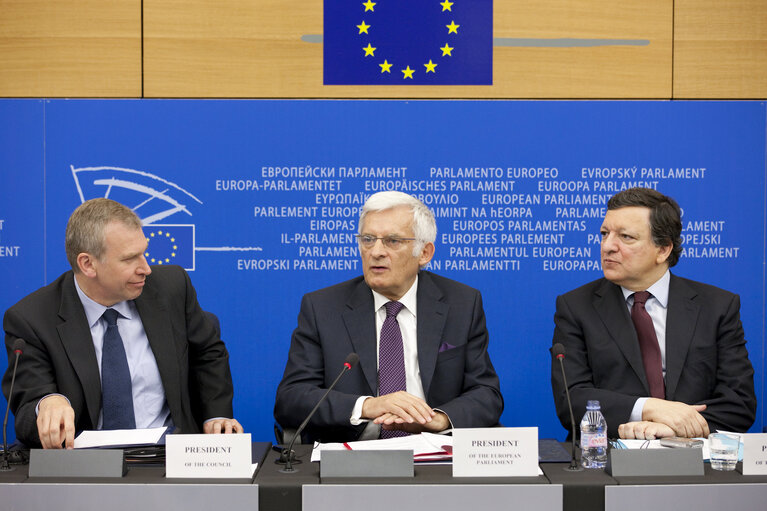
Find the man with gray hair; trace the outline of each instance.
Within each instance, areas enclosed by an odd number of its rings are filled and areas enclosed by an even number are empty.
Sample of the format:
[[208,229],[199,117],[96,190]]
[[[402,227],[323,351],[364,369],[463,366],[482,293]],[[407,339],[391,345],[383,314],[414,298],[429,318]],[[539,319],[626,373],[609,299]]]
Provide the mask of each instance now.
[[488,336],[480,292],[474,289],[424,270],[435,253],[436,225],[433,213],[418,199],[402,192],[380,192],[371,196],[362,208],[357,236],[364,276],[304,295],[296,327],[293,334],[285,372],[276,394],[275,418],[283,427],[297,428],[336,377],[349,353],[356,352],[360,360],[359,366],[341,379],[309,423],[306,430],[307,439],[328,442],[390,437],[425,431],[438,432],[454,427],[489,427],[498,423],[503,407],[498,378],[488,355]]
[[[125,429],[174,426],[184,433],[242,432],[242,427],[232,417],[233,390],[227,352],[215,326],[201,310],[188,274],[179,266],[148,266],[145,256],[147,241],[139,218],[129,208],[109,199],[90,199],[72,213],[66,229],[66,251],[72,270],[18,302],[6,312],[3,325],[9,361],[17,338],[26,340],[24,355],[20,357],[11,407],[14,414],[17,438],[29,447],[73,448],[75,433],[89,429]],[[8,398],[12,365],[1,382]]]

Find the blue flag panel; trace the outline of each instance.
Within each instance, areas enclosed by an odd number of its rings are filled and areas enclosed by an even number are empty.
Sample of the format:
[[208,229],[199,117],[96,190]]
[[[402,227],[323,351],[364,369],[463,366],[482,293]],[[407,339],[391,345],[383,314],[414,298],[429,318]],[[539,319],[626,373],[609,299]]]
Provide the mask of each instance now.
[[[556,417],[550,387],[550,353],[556,296],[601,276],[599,231],[609,196],[629,186],[649,186],[677,198],[684,211],[684,252],[673,273],[728,289],[741,296],[741,313],[758,396],[765,390],[765,153],[767,105],[755,101],[384,101],[0,100],[0,311],[69,269],[63,248],[67,216],[86,199],[106,196],[129,206],[141,217],[148,240],[146,256],[152,264],[178,264],[188,269],[202,308],[217,313],[229,354],[235,389],[235,415],[256,440],[271,440],[275,390],[282,374],[302,295],[362,274],[355,239],[359,208],[369,194],[382,190],[400,190],[419,196],[437,215],[438,239],[430,270],[481,290],[490,337],[489,348],[507,406],[500,421],[506,426],[538,426],[541,438],[566,436]],[[765,421],[762,403],[752,432],[761,431]]]
[[155,224],[153,225],[145,225],[143,229],[148,241],[148,245],[145,256],[149,264],[154,265],[174,264],[179,265],[188,270],[195,270],[194,261],[194,225],[183,225]]
[[324,0],[324,85],[492,85],[492,0],[384,0],[374,1]]

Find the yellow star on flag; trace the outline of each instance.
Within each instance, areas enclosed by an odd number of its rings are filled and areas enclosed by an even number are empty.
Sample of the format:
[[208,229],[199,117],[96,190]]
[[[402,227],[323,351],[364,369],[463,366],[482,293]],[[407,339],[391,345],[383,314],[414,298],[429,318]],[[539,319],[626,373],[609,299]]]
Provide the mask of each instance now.
[[451,21],[451,24],[446,26],[449,30],[448,34],[453,33],[457,34],[457,29],[461,26],[455,24],[454,21]]
[[443,9],[443,13],[445,11],[451,11],[452,13],[451,7],[454,3],[447,0],[444,1],[439,4],[442,5]]
[[384,63],[378,65],[382,68],[381,73],[387,72],[385,73],[390,73],[390,69],[392,66],[392,64],[388,63],[389,62],[385,59]]
[[359,30],[359,34],[366,33],[364,34],[368,34],[368,27],[369,29],[371,25],[367,25],[364,20],[362,23],[363,24],[357,25],[357,27]]
[[437,65],[435,62],[434,64],[430,58],[430,61],[424,65],[426,68],[426,73],[433,72],[431,73],[435,73],[435,69]]
[[376,4],[377,3],[370,1],[372,0],[368,0],[361,5],[364,5],[365,7],[365,12],[369,11],[373,11],[374,13],[374,8],[373,8]]
[[376,47],[372,47],[370,43],[368,43],[367,47],[362,48],[365,52],[365,57],[370,56],[374,56],[374,52],[377,48]]
[[414,70],[409,68],[409,64],[406,68],[401,70],[403,73],[404,74],[403,79],[407,79],[408,78],[413,79],[413,76]]
[[448,55],[446,56],[452,56],[452,54],[451,53],[454,48],[453,47],[449,47],[449,46],[446,42],[445,46],[440,48],[442,51],[442,56]]

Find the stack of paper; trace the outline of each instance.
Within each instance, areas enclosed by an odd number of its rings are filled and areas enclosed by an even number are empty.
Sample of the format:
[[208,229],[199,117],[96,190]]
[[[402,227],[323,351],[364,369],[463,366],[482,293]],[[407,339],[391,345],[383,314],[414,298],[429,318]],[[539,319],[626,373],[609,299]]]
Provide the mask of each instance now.
[[429,433],[422,433],[415,435],[386,439],[339,443],[314,444],[311,461],[320,461],[322,450],[412,450],[414,454],[414,462],[423,463],[452,462],[452,436]]
[[81,432],[75,439],[75,449],[86,448],[118,448],[136,446],[145,446],[156,445],[164,442],[164,436],[169,428],[161,426],[160,428],[142,429],[110,430],[89,430]]

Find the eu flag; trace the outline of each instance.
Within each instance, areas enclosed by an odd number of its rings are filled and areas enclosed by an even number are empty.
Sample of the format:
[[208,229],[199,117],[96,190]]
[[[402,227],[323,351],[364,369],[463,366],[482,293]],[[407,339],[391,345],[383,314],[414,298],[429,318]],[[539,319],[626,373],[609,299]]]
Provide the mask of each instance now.
[[151,224],[143,226],[143,231],[148,241],[148,245],[144,255],[150,265],[156,265],[173,264],[182,266],[187,270],[195,270],[195,225],[169,225]]
[[492,0],[324,0],[324,29],[323,40],[325,85],[492,85]]

